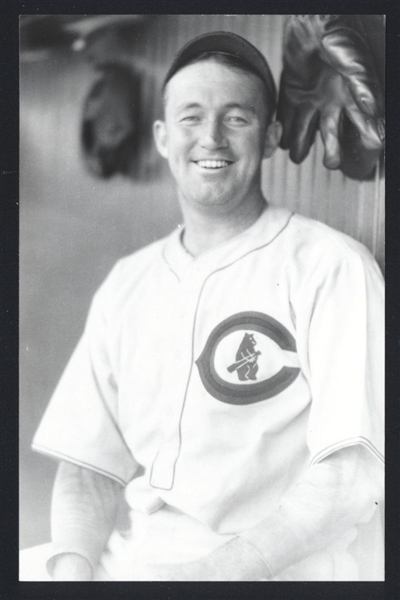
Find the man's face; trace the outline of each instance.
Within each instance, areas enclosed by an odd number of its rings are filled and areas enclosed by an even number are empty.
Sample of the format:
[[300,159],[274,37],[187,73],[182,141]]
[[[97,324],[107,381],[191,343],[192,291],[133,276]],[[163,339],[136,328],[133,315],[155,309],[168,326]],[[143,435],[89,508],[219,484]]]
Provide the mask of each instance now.
[[211,60],[188,65],[174,75],[166,87],[165,121],[157,121],[154,128],[156,143],[159,151],[168,161],[179,190],[181,201],[190,206],[234,208],[260,192],[261,163],[265,153],[265,143],[267,127],[267,119],[262,82],[256,76],[235,70]]

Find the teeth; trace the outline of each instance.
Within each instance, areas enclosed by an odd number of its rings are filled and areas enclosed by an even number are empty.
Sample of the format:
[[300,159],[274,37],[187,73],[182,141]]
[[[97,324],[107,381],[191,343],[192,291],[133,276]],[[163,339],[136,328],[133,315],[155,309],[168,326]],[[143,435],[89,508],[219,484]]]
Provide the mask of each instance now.
[[229,162],[228,162],[224,160],[199,160],[201,161],[197,161],[197,163],[200,167],[208,169],[216,169],[225,167],[229,165]]

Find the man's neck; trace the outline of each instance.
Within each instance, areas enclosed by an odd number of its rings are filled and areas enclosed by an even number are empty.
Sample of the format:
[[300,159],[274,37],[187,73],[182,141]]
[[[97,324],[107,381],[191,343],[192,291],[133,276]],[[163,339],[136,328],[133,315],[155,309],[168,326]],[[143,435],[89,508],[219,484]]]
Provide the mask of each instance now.
[[246,230],[257,221],[265,206],[266,202],[261,193],[256,202],[245,204],[230,214],[217,214],[211,211],[197,212],[183,209],[185,227],[183,237],[183,243],[185,248],[192,256],[196,256],[225,242]]

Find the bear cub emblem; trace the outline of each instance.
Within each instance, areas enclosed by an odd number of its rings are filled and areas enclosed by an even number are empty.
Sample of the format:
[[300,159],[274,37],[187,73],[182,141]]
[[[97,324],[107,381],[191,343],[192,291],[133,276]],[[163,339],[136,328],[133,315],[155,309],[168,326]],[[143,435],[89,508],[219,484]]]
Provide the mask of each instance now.
[[256,341],[254,335],[255,334],[245,333],[242,341],[236,354],[236,361],[231,365],[227,369],[229,373],[236,372],[240,381],[253,380],[257,379],[256,375],[259,368],[257,363],[258,357],[262,352],[255,350]]

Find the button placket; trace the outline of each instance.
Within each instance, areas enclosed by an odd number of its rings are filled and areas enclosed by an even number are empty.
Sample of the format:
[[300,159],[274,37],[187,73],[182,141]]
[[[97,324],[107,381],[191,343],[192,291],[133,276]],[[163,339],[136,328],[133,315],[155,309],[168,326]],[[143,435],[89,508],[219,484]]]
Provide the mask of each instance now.
[[152,466],[150,482],[153,487],[165,489],[171,489],[174,483],[175,465],[181,451],[181,421],[186,399],[186,393],[193,366],[193,345],[194,323],[200,295],[205,275],[202,276],[198,269],[187,271],[179,286],[179,297],[176,302],[173,319],[174,363],[168,378],[168,403],[162,425],[163,429],[163,440]]

